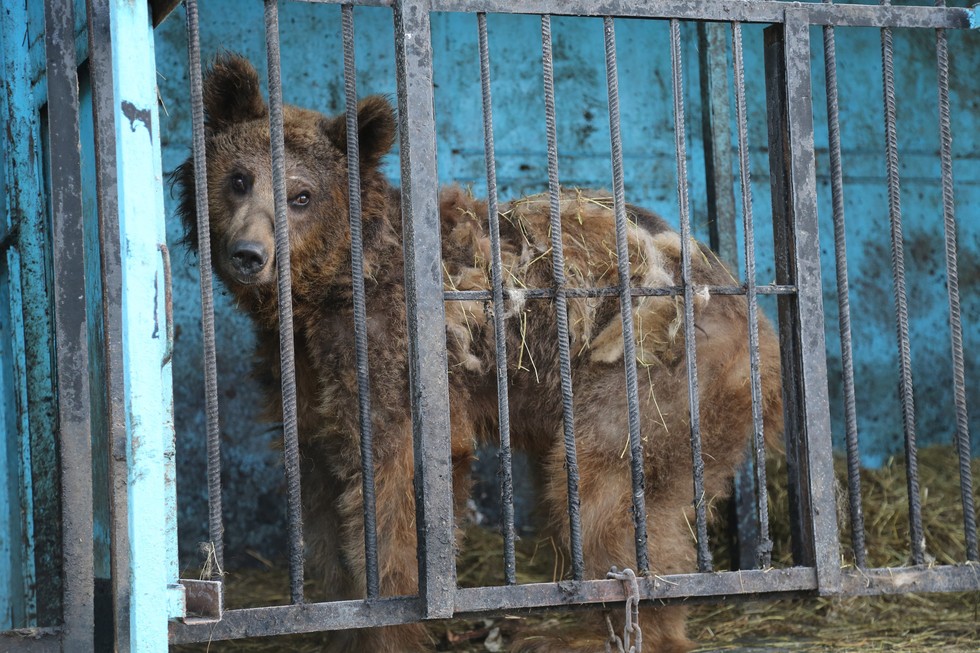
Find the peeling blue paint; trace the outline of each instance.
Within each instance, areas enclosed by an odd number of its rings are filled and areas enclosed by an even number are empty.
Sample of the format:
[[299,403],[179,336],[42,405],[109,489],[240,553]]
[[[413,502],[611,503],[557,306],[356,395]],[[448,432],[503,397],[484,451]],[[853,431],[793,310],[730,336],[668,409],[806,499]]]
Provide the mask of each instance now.
[[122,114],[129,120],[131,131],[136,132],[136,121],[142,122],[152,140],[152,119],[150,110],[146,109],[139,109],[132,103],[128,101],[122,101],[121,106]]
[[[10,354],[3,359],[3,396],[7,467],[4,471],[10,513],[6,521],[11,536],[9,553],[11,566],[6,575],[10,586],[9,611],[4,617],[20,627],[38,625],[37,579],[45,567],[38,564],[35,531],[35,486],[33,472],[36,462],[31,440],[32,429],[51,428],[51,410],[39,410],[31,395],[36,392],[41,403],[50,394],[50,357],[46,377],[43,358],[38,363],[41,369],[32,373],[31,365],[40,349],[50,351],[50,328],[45,329],[43,312],[38,316],[37,310],[45,305],[43,256],[39,256],[37,236],[23,233],[36,228],[43,214],[36,144],[40,142],[34,95],[30,83],[28,58],[30,14],[24,3],[18,3],[0,12],[0,37],[3,60],[3,91],[0,96],[4,126],[4,214],[2,222],[7,244],[0,272],[0,295],[4,300],[0,315],[5,348]],[[31,338],[42,339],[28,350]],[[39,273],[41,278],[31,281],[30,275]]]

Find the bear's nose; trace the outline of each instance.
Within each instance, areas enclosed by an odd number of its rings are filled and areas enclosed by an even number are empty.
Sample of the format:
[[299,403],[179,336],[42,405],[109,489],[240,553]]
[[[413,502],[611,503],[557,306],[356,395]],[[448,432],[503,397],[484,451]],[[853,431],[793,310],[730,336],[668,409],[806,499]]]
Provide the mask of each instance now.
[[231,256],[234,267],[244,275],[254,275],[261,271],[264,267],[268,259],[268,255],[264,246],[258,242],[252,241],[238,241],[235,246]]

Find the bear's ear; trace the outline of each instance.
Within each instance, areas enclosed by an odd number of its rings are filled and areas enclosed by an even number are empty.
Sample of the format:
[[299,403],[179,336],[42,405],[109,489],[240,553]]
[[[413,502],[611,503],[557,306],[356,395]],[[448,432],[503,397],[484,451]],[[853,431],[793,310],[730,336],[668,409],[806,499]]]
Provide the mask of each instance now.
[[[383,96],[375,95],[366,98],[359,103],[357,112],[358,122],[358,146],[361,166],[366,168],[375,166],[394,144],[396,129],[395,112],[390,102]],[[343,153],[347,153],[347,131],[346,114],[325,121],[324,132],[334,145]]]
[[203,101],[206,118],[206,127],[213,132],[219,132],[236,123],[262,118],[267,115],[267,108],[261,95],[258,74],[249,61],[240,55],[232,54],[224,54],[217,57],[205,76],[203,88]]

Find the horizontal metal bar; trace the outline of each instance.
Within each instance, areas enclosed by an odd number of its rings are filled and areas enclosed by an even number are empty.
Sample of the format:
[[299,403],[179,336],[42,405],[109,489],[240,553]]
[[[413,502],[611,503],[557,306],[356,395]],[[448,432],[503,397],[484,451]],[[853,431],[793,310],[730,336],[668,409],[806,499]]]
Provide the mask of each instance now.
[[869,595],[936,592],[959,592],[980,590],[980,565],[972,562],[960,565],[862,569],[855,568],[843,569],[841,573],[841,595]]
[[[226,611],[218,623],[186,623],[174,621],[170,623],[170,644],[344,629],[344,628],[387,626],[422,620],[422,604],[418,597],[394,597],[368,601],[362,600],[255,608]],[[640,600],[668,601],[733,596],[758,596],[813,591],[818,587],[814,568],[794,568],[660,576],[640,579]],[[453,616],[458,617],[472,614],[535,608],[576,606],[625,600],[623,584],[615,579],[456,589]]]
[[[620,291],[618,287],[598,287],[596,288],[564,288],[564,294],[569,298],[617,297]],[[475,290],[471,291],[444,291],[445,301],[483,301],[492,299],[492,292],[488,290]],[[651,296],[674,296],[683,294],[683,288],[679,286],[657,288],[645,287],[634,287],[629,290],[633,297]],[[534,288],[532,289],[506,289],[513,299],[517,294],[522,299],[550,299],[555,297],[554,289]],[[757,294],[772,295],[791,295],[796,293],[796,287],[792,285],[768,284],[754,287]],[[714,295],[744,295],[748,292],[744,286],[706,286],[708,293]]]
[[[585,16],[607,16],[662,19],[675,18],[684,20],[761,23],[783,23],[786,7],[803,10],[810,25],[818,25],[882,27],[971,29],[980,25],[976,10],[964,8],[917,6],[844,5],[812,5],[772,0],[747,2],[743,0],[665,0],[655,3],[644,0],[608,0],[601,2],[586,0],[527,0],[517,3],[512,0],[431,0],[431,11],[445,12],[537,14]],[[395,0],[298,0],[318,4],[351,4],[355,6],[392,7]]]
[[176,621],[170,621],[169,642],[175,644],[324,631],[370,626],[387,626],[415,622],[423,619],[423,604],[419,597],[394,597],[367,601],[359,600],[301,604],[232,610],[224,612],[221,621],[209,623],[188,623]]
[[313,4],[345,4],[355,6],[386,7],[391,7],[395,4],[395,0],[297,0],[300,1],[307,2]]
[[[395,597],[368,601],[348,601],[234,610],[225,612],[220,623],[170,623],[170,644],[332,630],[355,627],[397,625],[422,619],[422,604],[418,597]],[[816,570],[810,567],[659,576],[640,579],[640,600],[663,602],[696,599],[713,599],[733,596],[754,597],[814,592],[817,588]],[[623,584],[614,580],[591,580],[458,589],[455,593],[454,617],[536,608],[565,607],[625,601]],[[841,595],[863,595],[945,591],[975,591],[980,589],[980,566],[973,564],[952,566],[861,569],[842,569]]]
[[[757,595],[817,590],[816,574],[814,568],[794,567],[786,569],[777,569],[685,574],[639,578],[640,599],[660,602],[698,597],[704,598],[740,595]],[[625,601],[623,582],[615,580],[592,580],[458,589],[456,596],[456,617],[490,611],[576,605]]]
[[484,0],[480,2],[469,0],[432,0],[432,11],[455,12],[482,12],[650,18],[675,18],[684,20],[771,23],[783,22],[786,9],[802,10],[810,24],[821,25],[887,27],[913,27],[966,29],[970,27],[970,10],[965,8],[885,6],[873,5],[813,5],[767,0],[748,2],[737,0],[664,0],[654,3],[644,0],[606,0],[600,3],[589,0],[529,0],[519,3],[508,0]]

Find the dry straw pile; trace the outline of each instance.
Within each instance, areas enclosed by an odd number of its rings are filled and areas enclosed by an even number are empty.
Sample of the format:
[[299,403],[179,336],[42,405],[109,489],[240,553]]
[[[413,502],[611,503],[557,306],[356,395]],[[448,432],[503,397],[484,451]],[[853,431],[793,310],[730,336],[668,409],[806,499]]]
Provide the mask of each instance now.
[[[801,598],[762,602],[707,604],[693,608],[689,634],[702,644],[698,651],[888,651],[915,652],[980,650],[980,592],[965,593],[846,598]],[[959,485],[955,452],[948,448],[930,448],[919,452],[919,472],[927,550],[938,565],[961,561],[965,555]],[[898,459],[877,470],[862,470],[862,486],[870,567],[908,565],[909,545],[906,479],[902,460]],[[549,620],[575,619],[573,612],[526,616],[506,615],[474,621],[455,621],[434,624],[433,633],[439,650],[470,652],[503,651],[520,622],[531,618],[546,626]],[[233,608],[289,603],[288,580],[282,568],[267,567],[229,572],[226,577],[226,606]],[[485,528],[471,527],[457,568],[461,587],[502,583],[501,537]],[[531,537],[518,542],[518,583],[549,581],[561,576],[565,561],[550,540],[538,541]],[[774,542],[774,566],[789,565],[788,497],[785,487],[785,467],[777,460],[768,465],[771,531]],[[300,653],[320,651],[322,635],[297,635],[273,639],[257,639],[176,647],[174,651],[294,651]],[[725,569],[724,533],[715,529],[716,568]],[[846,510],[840,510],[845,564],[850,564]],[[847,487],[842,463],[837,467],[841,487]],[[980,460],[973,461],[974,478],[980,481]],[[841,506],[846,506],[846,495],[840,491]]]

